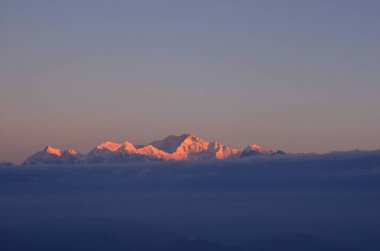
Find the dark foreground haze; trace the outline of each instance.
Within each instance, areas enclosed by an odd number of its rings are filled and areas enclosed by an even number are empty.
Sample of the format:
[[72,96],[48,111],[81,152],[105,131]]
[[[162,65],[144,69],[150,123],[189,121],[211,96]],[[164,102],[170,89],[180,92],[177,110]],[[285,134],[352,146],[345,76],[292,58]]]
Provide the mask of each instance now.
[[201,250],[261,250],[265,251],[280,250],[353,250],[374,251],[380,249],[380,151],[364,152],[354,151],[320,155],[261,157],[255,157],[244,160],[199,162],[168,162],[142,163],[108,166],[35,166],[31,167],[5,166],[0,168],[0,250]]

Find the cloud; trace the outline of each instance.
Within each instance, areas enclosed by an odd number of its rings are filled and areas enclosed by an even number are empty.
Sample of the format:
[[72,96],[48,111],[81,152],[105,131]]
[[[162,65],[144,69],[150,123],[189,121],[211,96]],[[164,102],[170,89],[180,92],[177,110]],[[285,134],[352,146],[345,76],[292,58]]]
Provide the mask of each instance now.
[[240,242],[250,240],[255,236],[263,237],[267,234],[281,234],[306,233],[337,240],[341,239],[346,243],[368,243],[369,238],[376,244],[378,238],[373,234],[379,231],[380,221],[378,215],[380,208],[380,151],[366,152],[355,151],[346,153],[337,152],[323,155],[293,155],[269,157],[261,156],[239,160],[192,162],[149,162],[118,165],[64,166],[17,166],[0,168],[0,222],[12,224],[19,221],[42,219],[99,217],[115,219],[126,219],[171,226],[176,230],[189,233],[194,237],[202,237],[220,242],[227,240]]
[[4,167],[0,169],[0,194],[15,193],[51,193],[55,191],[83,190],[100,189],[106,190],[123,189],[139,190],[160,189],[259,189],[290,188],[300,187],[304,188],[349,187],[378,187],[380,183],[380,151],[366,152],[355,151],[320,155],[293,155],[270,157],[263,156],[250,158],[242,160],[235,160],[192,162],[181,161],[177,162],[155,162],[133,163],[120,165],[62,166]]

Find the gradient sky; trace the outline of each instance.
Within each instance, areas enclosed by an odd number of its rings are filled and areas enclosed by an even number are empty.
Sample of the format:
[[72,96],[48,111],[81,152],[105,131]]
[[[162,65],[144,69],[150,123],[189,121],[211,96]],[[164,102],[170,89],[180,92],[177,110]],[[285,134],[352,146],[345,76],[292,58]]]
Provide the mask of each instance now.
[[84,154],[103,140],[128,141],[135,143],[146,143],[169,135],[190,132],[209,140],[217,140],[236,147],[243,147],[254,142],[268,148],[289,151],[325,152],[333,150],[364,149],[380,149],[380,1],[321,0],[317,1],[247,1],[232,0],[172,1],[161,0],[143,1],[10,1],[0,0],[0,161],[20,162],[28,155],[48,145],[64,148],[73,147]]

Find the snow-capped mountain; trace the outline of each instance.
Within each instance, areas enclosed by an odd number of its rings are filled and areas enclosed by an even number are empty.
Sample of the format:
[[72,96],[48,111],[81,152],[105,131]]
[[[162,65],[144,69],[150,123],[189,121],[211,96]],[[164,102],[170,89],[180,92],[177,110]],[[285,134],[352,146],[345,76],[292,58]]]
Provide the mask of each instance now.
[[65,151],[48,146],[43,150],[32,155],[22,164],[27,165],[50,164],[94,164],[117,163],[124,163],[142,161],[152,161],[187,160],[191,161],[202,160],[221,160],[225,159],[242,158],[257,155],[272,155],[276,153],[272,151],[267,151],[257,145],[253,144],[243,150],[226,146],[218,142],[209,142],[201,138],[191,134],[184,134],[180,136],[171,135],[161,140],[153,142],[147,145],[134,145],[128,141],[121,143],[107,141],[100,144],[93,149],[86,155],[79,154],[72,149]]
[[180,136],[175,136],[171,135],[160,141],[156,141],[151,143],[152,146],[170,154],[170,159],[179,160],[190,160],[213,159],[225,159],[237,157],[241,150],[225,146],[218,142],[208,142],[201,138],[191,134],[185,134]]
[[144,146],[140,146],[138,148],[129,142],[119,143],[111,142],[107,141],[99,145],[89,152],[85,157],[85,163],[91,164],[110,163],[116,163],[131,162],[147,160],[165,160],[170,159],[170,154],[156,148],[151,145]]
[[264,149],[260,146],[255,144],[251,144],[242,151],[239,157],[242,158],[250,157],[254,156],[263,155],[283,155],[286,154],[282,151],[278,150],[279,151],[266,150]]
[[77,153],[75,150],[71,149],[65,151],[49,146],[48,145],[45,149],[34,154],[27,158],[23,164],[26,165],[50,164],[75,164],[79,163],[80,158],[81,159],[82,155]]
[[254,144],[251,144],[242,151],[240,155],[240,158],[248,157],[256,155],[260,155],[267,154],[269,153],[264,149],[258,145]]

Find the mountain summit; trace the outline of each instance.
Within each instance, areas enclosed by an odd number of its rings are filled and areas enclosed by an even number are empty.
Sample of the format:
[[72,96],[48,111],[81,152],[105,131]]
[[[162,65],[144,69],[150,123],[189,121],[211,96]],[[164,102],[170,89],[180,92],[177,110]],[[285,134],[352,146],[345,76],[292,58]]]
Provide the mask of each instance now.
[[237,157],[241,150],[225,146],[217,142],[208,142],[201,138],[191,134],[185,134],[180,136],[169,136],[160,141],[155,141],[151,143],[151,145],[161,150],[171,154],[172,159],[177,160],[190,160],[213,159],[224,159]]
[[81,157],[82,159],[82,155],[78,154],[75,150],[71,149],[65,151],[50,146],[46,146],[43,150],[36,153],[27,158],[24,162],[23,165],[28,165],[49,164],[76,164]]
[[192,134],[184,134],[179,136],[171,135],[161,140],[154,141],[146,145],[134,145],[127,141],[121,143],[106,141],[93,148],[87,155],[78,154],[74,149],[62,150],[49,146],[43,150],[36,153],[27,158],[23,165],[52,164],[100,164],[123,163],[145,161],[176,161],[181,160],[186,161],[209,160],[215,160],[234,159],[258,155],[273,155],[274,151],[267,151],[257,145],[253,144],[243,150],[226,146],[218,142],[209,142],[199,137]]

